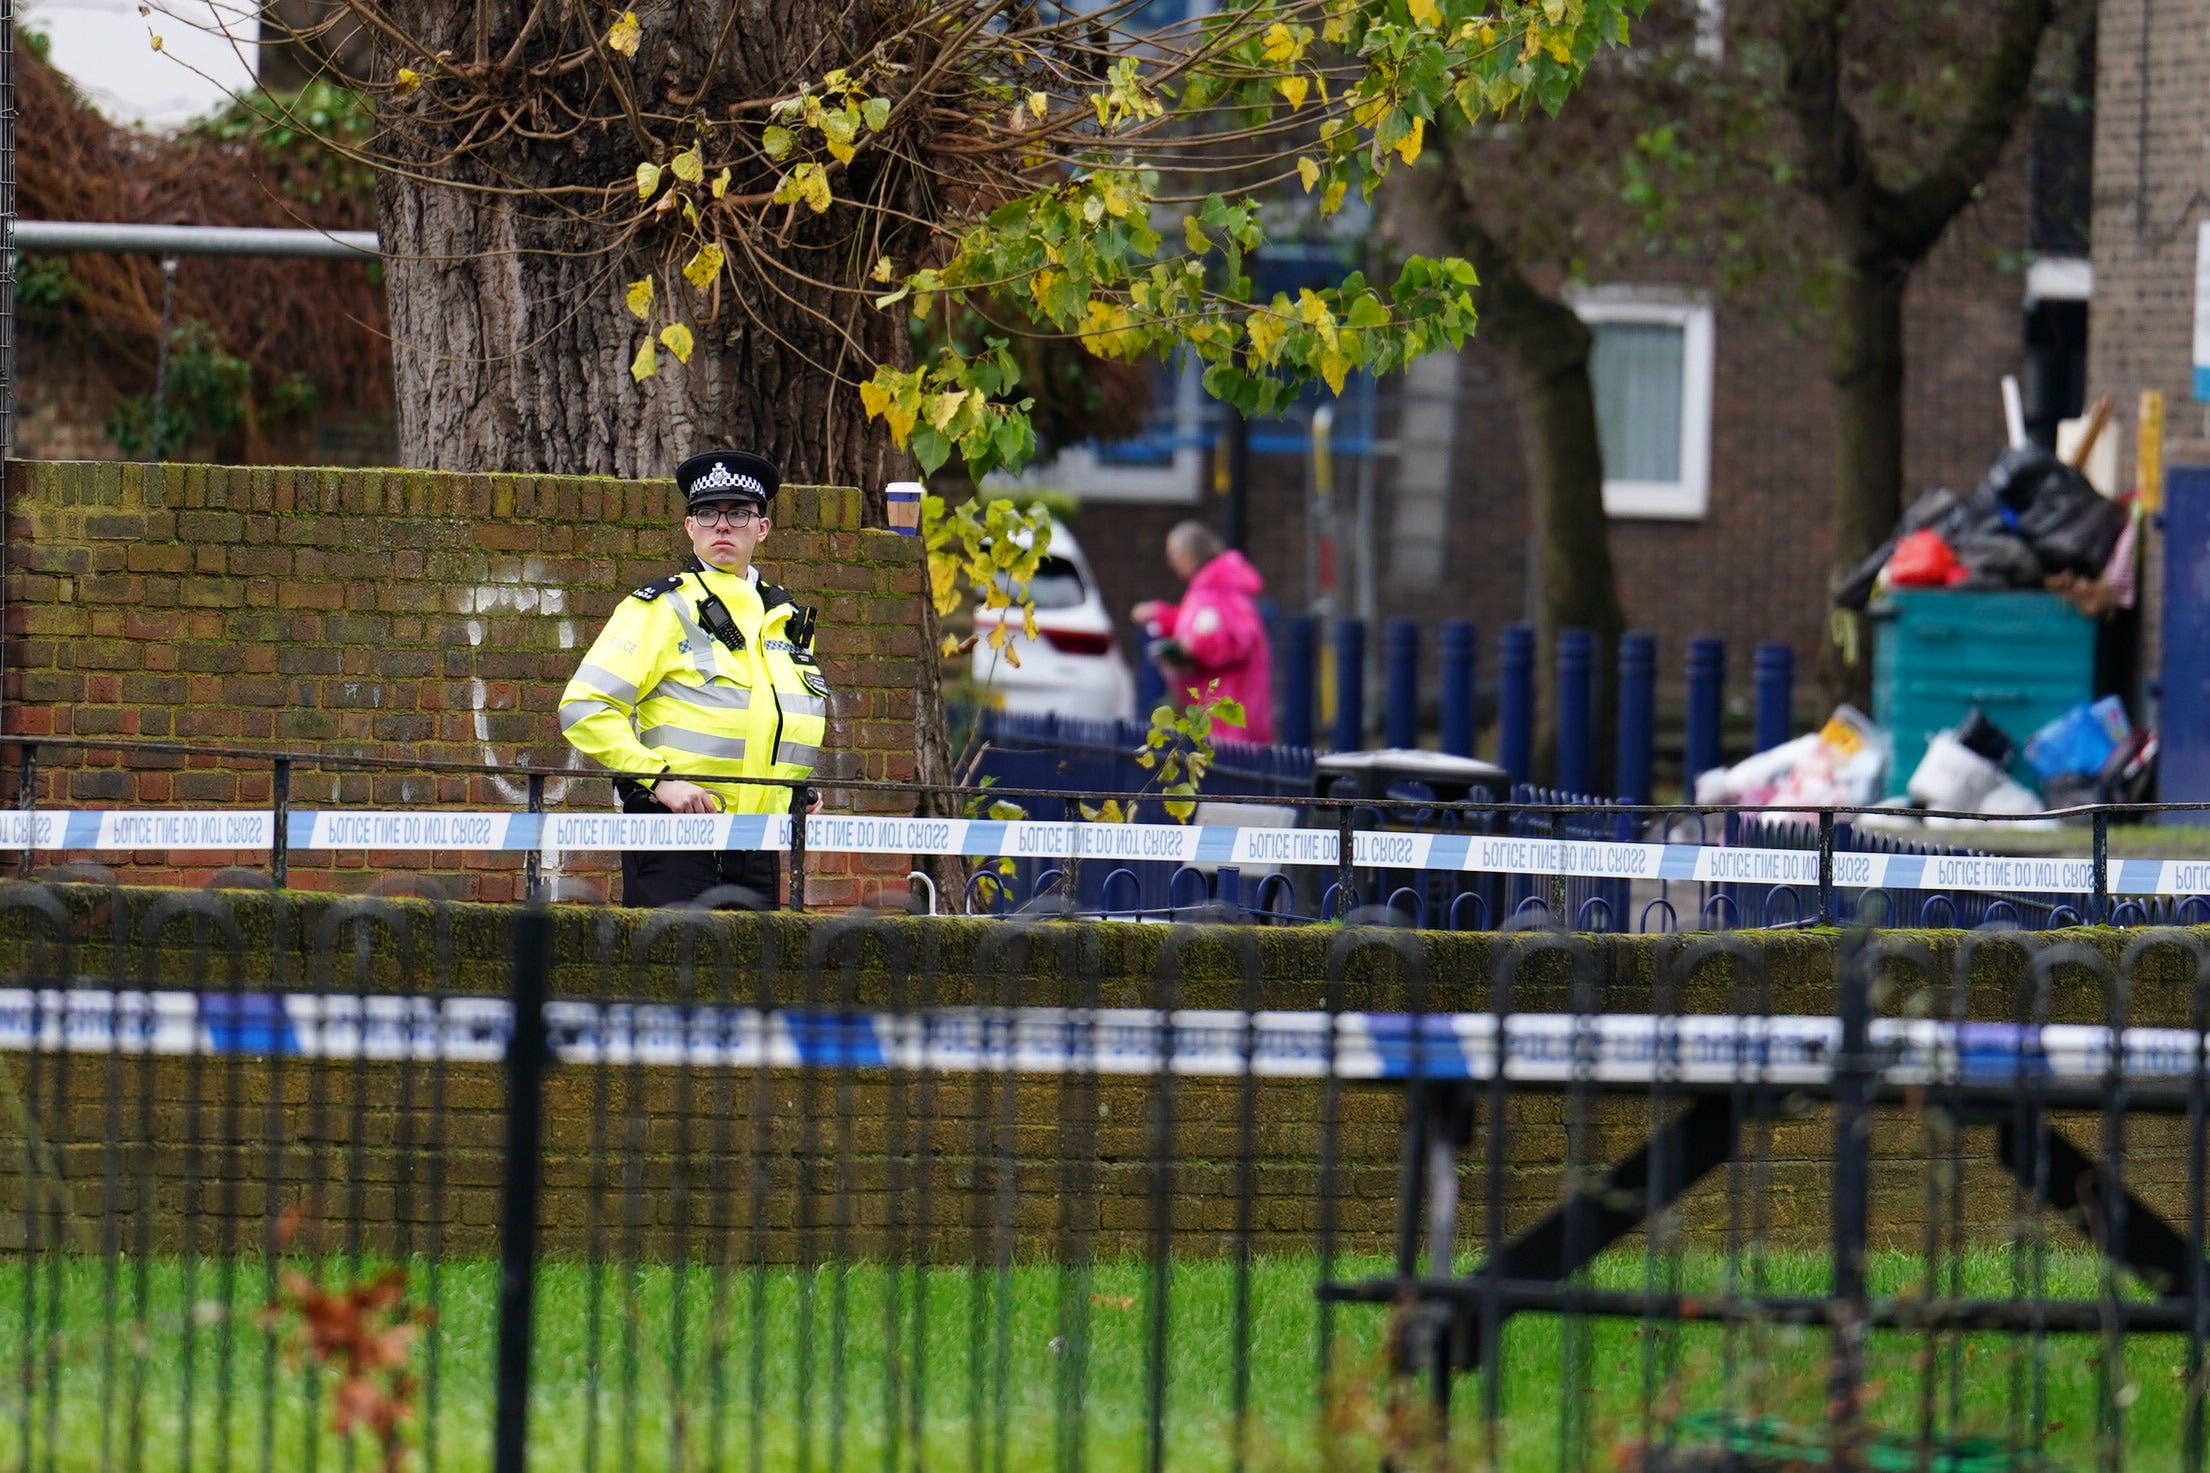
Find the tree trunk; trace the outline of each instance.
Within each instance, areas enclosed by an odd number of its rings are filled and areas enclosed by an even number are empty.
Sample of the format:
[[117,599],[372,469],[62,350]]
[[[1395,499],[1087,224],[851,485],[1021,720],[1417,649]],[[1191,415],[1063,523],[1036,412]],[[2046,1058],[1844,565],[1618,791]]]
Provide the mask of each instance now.
[[[1829,371],[1836,413],[1836,493],[1832,563],[1837,577],[1866,558],[1890,536],[1903,508],[1904,409],[1904,339],[1903,304],[1909,268],[1901,262],[1879,260],[1857,266],[1844,275],[1829,338]],[[1824,683],[1835,700],[1867,705],[1870,691],[1870,646],[1860,619],[1856,638],[1824,644]]]
[[[1538,599],[1538,662],[1553,671],[1559,630],[1589,628],[1596,636],[1592,745],[1596,772],[1601,773],[1614,748],[1616,728],[1616,651],[1626,622],[1617,592],[1602,494],[1604,474],[1590,371],[1593,334],[1570,306],[1533,288],[1495,239],[1467,222],[1463,240],[1483,282],[1477,294],[1481,331],[1505,350],[1511,362],[1531,463]],[[1556,714],[1554,697],[1542,703],[1535,748],[1539,763],[1555,760]],[[1552,690],[1552,682],[1538,680],[1538,689]]]
[[[379,56],[381,76],[409,64],[427,76],[416,90],[381,93],[379,148],[416,172],[380,171],[379,200],[394,337],[399,453],[404,464],[456,470],[666,476],[682,457],[713,445],[738,445],[773,457],[791,481],[859,485],[874,506],[885,482],[909,463],[865,416],[855,386],[879,365],[910,359],[904,315],[876,309],[864,291],[825,292],[797,278],[848,281],[855,251],[910,259],[919,248],[911,226],[871,233],[861,212],[841,204],[820,215],[794,205],[767,230],[704,219],[724,239],[727,265],[708,292],[694,292],[674,270],[697,244],[673,213],[644,217],[632,181],[639,162],[665,163],[698,135],[676,115],[719,117],[792,90],[820,54],[863,55],[886,5],[869,0],[833,7],[787,0],[730,14],[740,0],[709,0],[647,18],[645,47],[621,69],[656,133],[615,121],[624,115],[598,67],[530,83],[501,65],[534,6],[509,0],[464,7],[437,0],[399,0],[383,10],[428,56],[443,52],[459,70],[485,56],[483,94],[499,105],[464,146],[452,112],[479,106],[479,97],[417,55]],[[837,180],[838,193],[927,217],[914,175],[885,150],[869,150]],[[673,319],[692,327],[697,345],[687,366],[659,346],[657,374],[636,382],[628,371],[639,346]],[[522,38],[522,61],[542,60],[558,27],[562,48],[589,43],[581,10]],[[772,189],[777,172],[764,158],[738,158],[731,195]],[[624,304],[627,283],[655,275],[655,315],[640,323]],[[709,159],[740,154],[723,131],[708,140]],[[509,114],[552,137],[534,138],[495,121]],[[709,70],[712,78],[682,108],[671,101]]]
[[[399,455],[403,464],[444,469],[658,477],[698,450],[726,444],[766,454],[792,482],[859,485],[873,503],[904,460],[880,425],[868,422],[853,384],[878,362],[900,362],[906,326],[898,314],[847,305],[844,326],[873,358],[864,364],[817,321],[757,278],[724,281],[720,320],[692,319],[697,344],[688,366],[660,347],[658,373],[634,382],[628,365],[648,330],[623,307],[622,286],[653,269],[642,252],[593,255],[558,222],[526,219],[504,199],[428,188],[387,174],[379,192],[394,346]],[[818,366],[842,363],[843,383]]]

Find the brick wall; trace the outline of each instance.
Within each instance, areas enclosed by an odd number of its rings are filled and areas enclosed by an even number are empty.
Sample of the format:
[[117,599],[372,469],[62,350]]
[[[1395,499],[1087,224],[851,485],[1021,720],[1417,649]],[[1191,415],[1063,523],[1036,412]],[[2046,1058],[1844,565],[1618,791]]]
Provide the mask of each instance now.
[[[778,1263],[824,1252],[840,1176],[851,1194],[849,1252],[889,1256],[888,1228],[928,1216],[930,1252],[941,1261],[989,1256],[1001,1171],[1012,1172],[1017,1256],[1051,1255],[1070,1216],[1104,1256],[1141,1254],[1152,1217],[1157,1080],[692,1069],[556,1067],[546,1091],[545,1244],[556,1255],[612,1243],[649,1256],[751,1254],[753,1222]],[[434,1223],[445,1253],[488,1254],[495,1246],[503,1172],[504,1090],[495,1064],[139,1059],[91,1053],[13,1058],[0,1074],[0,1106],[29,1133],[28,1149],[0,1151],[0,1251],[21,1245],[28,1191],[60,1208],[66,1240],[96,1246],[112,1179],[127,1202],[154,1201],[154,1244],[237,1242],[256,1252],[264,1216],[297,1207],[307,1250],[341,1244],[357,1218],[372,1249],[423,1248]],[[785,1006],[1159,1005],[1168,975],[1182,1007],[1320,1008],[1340,933],[1210,930],[1180,939],[1159,928],[1074,923],[1018,933],[999,923],[944,919],[879,921],[862,938],[804,918],[706,917],[652,941],[645,916],[556,914],[552,994],[562,998],[774,1000]],[[363,908],[317,897],[176,895],[64,891],[74,974],[120,986],[208,988],[210,977],[280,977],[300,991],[496,994],[505,991],[513,908],[391,902]],[[1753,996],[1777,1015],[1831,1012],[1835,938],[1779,934],[1749,939],[1756,961],[1658,936],[1593,938],[1587,953],[1597,1006],[1647,1011],[1657,976],[1684,1013],[1726,1012]],[[1522,1011],[1570,1009],[1568,969],[1550,937],[1424,933],[1401,939],[1425,970],[1419,993],[1397,944],[1356,947],[1341,961],[1341,1005],[1350,1010],[1486,1009],[1504,980]],[[1747,1132],[1742,1173],[1716,1172],[1683,1201],[1685,1241],[1709,1247],[1756,1214],[1771,1242],[1816,1248],[1830,1231],[1832,1116],[1808,1097],[1785,1117]],[[1180,1252],[1227,1251],[1240,1193],[1242,1083],[1193,1076],[1172,1085],[1173,1225]],[[1311,1253],[1321,1224],[1322,1090],[1308,1080],[1256,1080],[1255,1225],[1260,1252]],[[1404,1124],[1402,1084],[1346,1083],[1336,1132],[1339,1248],[1382,1249],[1392,1234]],[[1872,1137],[1875,1241],[1908,1250],[1945,1221],[1928,1162],[1949,1152],[1939,1112],[1909,1102],[1877,1112]],[[1506,1114],[1508,1221],[1523,1226],[1567,1191],[1570,1107],[1562,1094],[1519,1090]],[[2180,1213],[2189,1169],[2183,1119],[2133,1112],[2125,1122],[2125,1180],[2161,1211]],[[1976,1242],[2009,1241],[2017,1212],[2012,1184],[1991,1165],[1991,1127],[1966,1130],[1963,1225]],[[2134,964],[2131,1020],[2143,1026],[2186,1026],[2193,962],[2168,946]],[[1589,1100],[1580,1162],[1608,1165],[1642,1144],[1656,1103],[1645,1093]],[[1891,976],[1880,1005],[1889,1016],[1946,1012],[1956,933],[1921,933],[1928,973]],[[1974,1018],[2014,1018],[2027,973],[2025,944],[1980,945],[1969,992]],[[32,946],[33,908],[0,910],[0,986],[51,980],[58,953]],[[2063,961],[2044,976],[2053,1021],[2102,1021],[2106,1006],[2097,974]],[[1462,1175],[1463,1231],[1477,1234],[1486,1182],[1475,1150]],[[2090,1154],[2099,1149],[2096,1119],[2069,1113],[2056,1125]],[[212,904],[211,951],[196,945],[197,913]],[[2114,959],[2124,938],[2074,943]]]
[[[14,461],[7,464],[5,732],[8,736],[142,738],[353,757],[573,767],[580,775],[548,782],[550,807],[605,809],[612,793],[557,734],[557,695],[610,610],[632,588],[677,566],[680,515],[670,483],[381,471]],[[822,610],[820,649],[832,686],[830,746],[852,778],[911,778],[920,563],[918,541],[863,527],[857,490],[791,486],[780,495],[761,570]],[[267,805],[272,790],[268,763],[45,750],[38,801],[77,807]],[[454,898],[503,899],[519,893],[521,855],[295,854],[289,880],[300,889],[363,890],[398,872],[429,872]],[[319,771],[303,764],[291,781],[295,804],[515,808],[527,798],[513,777]],[[880,857],[816,856],[808,901],[831,906],[903,897],[903,868]],[[200,883],[226,865],[262,866],[265,855],[112,855],[142,880]],[[612,856],[570,857],[554,893],[587,899],[607,893]]]

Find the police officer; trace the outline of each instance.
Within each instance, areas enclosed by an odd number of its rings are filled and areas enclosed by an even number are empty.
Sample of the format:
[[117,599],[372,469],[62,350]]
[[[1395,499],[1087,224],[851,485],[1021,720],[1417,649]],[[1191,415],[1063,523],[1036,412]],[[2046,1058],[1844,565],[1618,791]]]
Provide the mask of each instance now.
[[[692,779],[808,778],[825,736],[827,686],[812,653],[815,610],[797,605],[784,588],[762,584],[751,560],[771,530],[769,506],[779,486],[779,469],[763,455],[718,449],[689,457],[675,476],[687,506],[683,526],[693,552],[681,571],[639,587],[617,607],[561,695],[561,732],[574,747],[614,771],[663,774],[653,779],[616,779],[625,813],[782,813],[790,810],[791,788],[742,782],[701,783]],[[636,907],[689,902],[720,886],[736,885],[751,893],[738,902],[772,906],[780,895],[779,855],[769,850],[624,851],[624,903]]]

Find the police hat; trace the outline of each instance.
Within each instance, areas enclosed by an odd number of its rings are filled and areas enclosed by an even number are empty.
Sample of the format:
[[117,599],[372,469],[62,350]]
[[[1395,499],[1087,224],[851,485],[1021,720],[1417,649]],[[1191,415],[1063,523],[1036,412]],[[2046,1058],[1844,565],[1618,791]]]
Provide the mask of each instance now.
[[675,481],[685,497],[686,513],[712,503],[737,502],[754,505],[764,514],[780,483],[780,472],[775,463],[763,456],[743,450],[713,450],[684,459],[676,471]]

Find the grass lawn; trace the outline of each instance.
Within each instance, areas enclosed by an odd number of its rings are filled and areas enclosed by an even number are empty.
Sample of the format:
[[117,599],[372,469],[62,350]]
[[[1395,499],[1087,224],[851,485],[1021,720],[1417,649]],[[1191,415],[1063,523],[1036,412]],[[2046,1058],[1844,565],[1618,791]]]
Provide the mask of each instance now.
[[[752,1273],[552,1262],[540,1272],[532,1415],[532,1465],[538,1470],[748,1467],[756,1445],[762,1468],[911,1468],[916,1424],[929,1468],[1023,1470],[1145,1467],[1150,1283],[1143,1263],[1100,1264],[1086,1278],[1041,1264],[995,1273],[931,1268],[920,1301],[911,1282],[878,1266]],[[144,1335],[139,1334],[136,1265],[122,1264],[111,1336],[108,1269],[96,1257],[31,1263],[38,1324],[26,1331],[24,1262],[0,1263],[0,1469],[215,1469],[263,1466],[302,1470],[377,1466],[365,1442],[349,1457],[327,1428],[334,1387],[262,1328],[262,1266],[149,1261]],[[1636,1323],[1521,1316],[1507,1329],[1497,1467],[1516,1471],[1582,1466],[1559,1449],[1581,1444],[1596,1469],[1672,1416],[1733,1410],[1816,1429],[1823,1419],[1826,1335],[1812,1330],[1692,1327],[1646,1336]],[[1379,1419],[1386,1396],[1374,1371],[1385,1311],[1350,1306],[1336,1310],[1335,1460],[1321,1434],[1314,1259],[1262,1259],[1251,1278],[1250,1430],[1252,1469],[1378,1468],[1378,1454],[1358,1429]],[[1944,1342],[1935,1365],[1937,1405],[1945,1408],[1952,1363],[1962,1403],[1955,1429],[2008,1438],[2015,1398],[2039,1395],[2046,1468],[2097,1467],[2098,1340],[1972,1336]],[[478,1470],[490,1459],[496,1264],[475,1258],[435,1266],[436,1331],[420,1346],[409,1467]],[[1216,1259],[1177,1261],[1168,1290],[1167,1467],[1200,1471],[1232,1466],[1234,1266]],[[2129,1340],[2120,1395],[2129,1467],[2177,1467],[2185,1342],[2174,1336]],[[1922,1337],[1882,1333],[1871,1342],[1870,1406],[1877,1426],[1907,1433],[1916,1427],[1927,1361]],[[2098,1278],[2093,1258],[2069,1247],[2049,1253],[2050,1297],[2092,1297]],[[1826,1269],[1813,1255],[1771,1255],[1765,1269],[1773,1293],[1819,1292]],[[1460,1382],[1457,1467],[1493,1466],[1480,1442],[1479,1385]],[[1965,1259],[1965,1294],[2008,1294],[2013,1256],[1990,1250]],[[1641,1288],[1647,1261],[1622,1252],[1600,1262],[1593,1283]],[[1907,1292],[1920,1272],[1913,1258],[1890,1253],[1873,1264],[1882,1292]],[[1707,1253],[1680,1262],[1682,1287],[1717,1289],[1724,1265]],[[45,1357],[48,1269],[59,1274],[59,1336]],[[409,1297],[432,1293],[432,1266],[410,1267]],[[1344,1263],[1346,1278],[1381,1271],[1376,1261]],[[1646,1386],[1654,1388],[1656,1424],[1644,1422]],[[332,1264],[326,1284],[351,1281]]]

